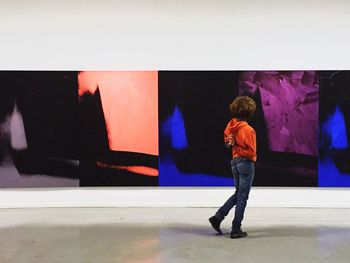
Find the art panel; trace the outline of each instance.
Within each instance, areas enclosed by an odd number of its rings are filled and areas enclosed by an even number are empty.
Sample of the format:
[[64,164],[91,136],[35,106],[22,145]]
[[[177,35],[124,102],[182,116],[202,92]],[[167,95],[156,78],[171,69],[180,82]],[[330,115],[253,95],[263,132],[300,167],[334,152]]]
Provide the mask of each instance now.
[[159,107],[160,143],[159,186],[232,186],[233,182],[229,164],[229,155],[223,146],[223,131],[229,118],[227,107],[231,99],[238,95],[238,72],[192,71],[159,71]]
[[257,113],[251,121],[257,132],[258,150],[259,160],[256,165],[257,170],[255,180],[255,185],[268,186],[317,186],[317,159],[318,155],[317,146],[318,115],[319,101],[319,77],[318,72],[312,71],[250,71],[240,73],[239,95],[249,95],[255,98],[258,107]]
[[77,141],[78,137],[77,113],[78,105],[77,72],[35,72],[27,71],[15,72],[5,71],[0,73],[0,187],[72,187],[79,186],[79,162]]
[[320,105],[321,103],[320,112],[319,161],[319,181],[318,183],[320,187],[350,187],[350,150],[349,146],[350,130],[350,71],[323,71],[321,74]]
[[80,159],[81,176],[80,186],[158,186],[158,71],[91,71],[89,72],[80,72],[78,77],[79,87],[79,97],[80,141],[82,149]]

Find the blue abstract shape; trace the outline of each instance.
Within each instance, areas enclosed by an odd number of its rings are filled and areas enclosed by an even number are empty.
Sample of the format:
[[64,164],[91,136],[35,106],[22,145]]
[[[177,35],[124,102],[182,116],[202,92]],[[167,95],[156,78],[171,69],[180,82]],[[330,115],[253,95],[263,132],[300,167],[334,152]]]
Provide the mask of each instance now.
[[321,161],[319,159],[319,165],[318,163],[319,168],[318,177],[318,186],[321,187],[350,187],[350,177],[348,174],[340,173],[333,160],[330,157],[325,160]]
[[183,116],[181,112],[177,106],[176,106],[173,114],[171,117],[171,143],[173,148],[177,150],[182,150],[188,147],[185,126]]
[[339,108],[338,105],[333,115],[327,120],[329,129],[330,127],[331,143],[331,147],[335,149],[344,149],[348,148],[348,141],[346,132],[346,128],[343,114]]
[[329,150],[325,159],[319,160],[318,169],[318,187],[350,187],[350,175],[340,172],[334,162],[330,149],[341,150],[348,148],[348,140],[347,136],[345,123],[344,116],[338,106],[337,106],[333,114],[322,124],[321,128],[323,135],[329,137],[330,139],[329,145],[325,145]]

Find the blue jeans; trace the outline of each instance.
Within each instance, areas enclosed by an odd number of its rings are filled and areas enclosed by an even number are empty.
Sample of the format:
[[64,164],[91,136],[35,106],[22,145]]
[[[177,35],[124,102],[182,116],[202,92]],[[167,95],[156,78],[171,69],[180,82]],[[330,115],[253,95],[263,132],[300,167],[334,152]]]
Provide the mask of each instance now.
[[238,157],[231,160],[231,167],[235,182],[235,186],[236,190],[234,194],[226,201],[222,207],[220,207],[215,216],[221,221],[227,216],[230,210],[235,206],[236,206],[234,218],[232,224],[232,232],[239,232],[241,229],[241,223],[243,219],[246,206],[252,184],[254,178],[255,170],[254,162],[250,160],[244,158]]

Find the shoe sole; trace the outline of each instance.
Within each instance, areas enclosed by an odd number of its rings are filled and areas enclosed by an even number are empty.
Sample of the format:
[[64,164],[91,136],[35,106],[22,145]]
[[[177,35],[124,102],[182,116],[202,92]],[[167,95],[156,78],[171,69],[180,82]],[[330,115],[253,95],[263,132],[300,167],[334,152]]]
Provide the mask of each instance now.
[[241,235],[235,236],[232,237],[231,235],[231,239],[235,239],[247,237],[249,235],[246,233]]

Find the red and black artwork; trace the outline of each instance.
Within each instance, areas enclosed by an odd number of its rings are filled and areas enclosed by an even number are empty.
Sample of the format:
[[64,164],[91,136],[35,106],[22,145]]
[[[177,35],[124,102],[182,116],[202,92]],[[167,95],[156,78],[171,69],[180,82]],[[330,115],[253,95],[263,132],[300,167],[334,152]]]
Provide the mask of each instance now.
[[79,88],[80,143],[81,147],[80,163],[81,173],[80,186],[158,186],[158,73],[154,71],[119,71],[117,72],[80,72],[78,76]]
[[158,76],[156,71],[75,72],[50,71],[5,71],[0,74],[0,187],[64,187],[87,186],[158,186]]

